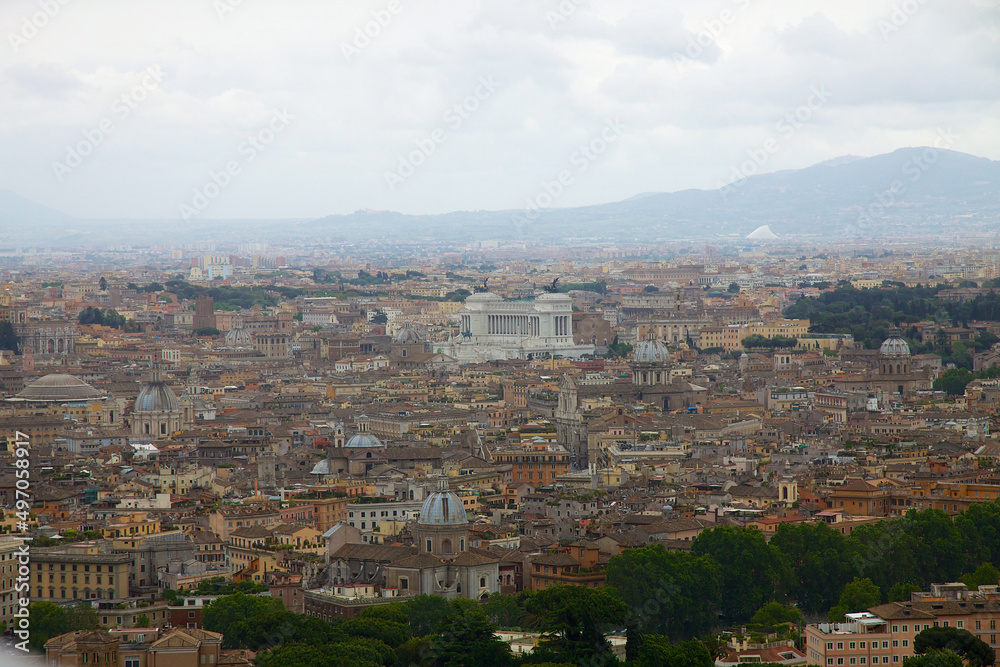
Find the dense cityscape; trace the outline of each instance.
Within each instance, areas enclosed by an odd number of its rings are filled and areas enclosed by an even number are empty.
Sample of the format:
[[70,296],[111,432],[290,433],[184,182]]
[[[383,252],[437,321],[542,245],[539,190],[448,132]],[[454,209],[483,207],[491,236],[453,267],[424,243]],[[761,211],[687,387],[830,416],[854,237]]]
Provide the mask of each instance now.
[[[25,593],[15,577],[2,580],[0,620],[15,630],[18,597],[30,596],[31,646],[55,665],[77,665],[88,652],[121,656],[121,664],[167,664],[161,652],[228,665],[441,664],[573,663],[701,664],[913,664],[921,628],[967,629],[994,654],[1000,592],[995,420],[1000,400],[1000,320],[996,250],[955,246],[928,253],[886,241],[867,250],[810,247],[757,236],[734,244],[534,248],[521,244],[485,243],[422,253],[344,249],[323,262],[317,249],[252,244],[22,251],[8,258],[2,272],[2,434],[8,459],[0,490],[6,514],[2,561],[11,562],[30,536],[30,572]],[[32,465],[20,476],[16,452],[27,445]]]

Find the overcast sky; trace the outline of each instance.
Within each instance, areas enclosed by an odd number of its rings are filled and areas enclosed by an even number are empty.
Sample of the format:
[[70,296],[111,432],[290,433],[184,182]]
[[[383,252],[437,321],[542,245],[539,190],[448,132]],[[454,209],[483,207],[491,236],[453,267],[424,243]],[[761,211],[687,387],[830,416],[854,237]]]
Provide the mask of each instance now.
[[414,213],[520,208],[550,187],[557,207],[617,201],[642,192],[717,187],[748,171],[798,168],[843,155],[875,155],[906,146],[942,144],[941,131],[953,149],[1000,160],[1000,1],[996,0],[575,0],[375,0],[4,0],[0,6],[0,187],[77,216],[151,218],[314,217],[369,208]]

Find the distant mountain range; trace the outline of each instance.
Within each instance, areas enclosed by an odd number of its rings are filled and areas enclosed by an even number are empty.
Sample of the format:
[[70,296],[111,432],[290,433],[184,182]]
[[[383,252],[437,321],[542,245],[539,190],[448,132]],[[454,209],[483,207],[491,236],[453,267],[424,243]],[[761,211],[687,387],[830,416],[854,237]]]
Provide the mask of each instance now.
[[475,212],[414,216],[386,212],[331,216],[311,224],[317,230],[352,237],[360,230],[366,235],[391,235],[394,230],[405,229],[410,236],[441,238],[444,234],[481,238],[535,238],[546,240],[587,237],[646,241],[674,239],[742,238],[764,224],[780,237],[811,237],[819,239],[882,237],[900,234],[954,232],[954,224],[1000,231],[1000,162],[952,151],[925,147],[902,149],[872,158],[842,157],[802,169],[755,175],[716,190],[689,190],[667,193],[645,193],[620,202],[585,207],[541,210],[534,220],[527,220],[523,211]]
[[624,242],[668,240],[739,240],[765,224],[779,237],[827,240],[955,233],[957,224],[964,230],[1000,232],[1000,162],[945,149],[917,147],[868,158],[849,156],[828,160],[807,168],[754,175],[719,189],[640,194],[623,201],[584,207],[543,209],[529,216],[523,211],[482,211],[427,215],[363,211],[311,221],[254,220],[192,221],[88,220],[76,219],[0,189],[0,244],[90,245],[114,242],[163,241],[183,236],[187,240],[247,238],[251,240],[280,238],[355,241],[382,238],[404,240],[451,238],[455,240],[518,239],[557,242],[570,238],[600,238]]

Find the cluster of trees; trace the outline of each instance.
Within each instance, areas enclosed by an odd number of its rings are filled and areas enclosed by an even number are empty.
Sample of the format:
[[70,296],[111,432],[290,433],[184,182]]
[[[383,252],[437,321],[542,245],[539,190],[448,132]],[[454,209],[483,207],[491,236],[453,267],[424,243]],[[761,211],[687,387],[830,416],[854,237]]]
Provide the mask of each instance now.
[[757,334],[742,339],[742,346],[746,349],[791,349],[796,347],[798,342],[796,338],[782,336],[778,335],[770,338],[762,336]]
[[[626,627],[633,612],[611,589],[557,586],[541,591],[509,595],[494,594],[484,603],[463,599],[449,600],[423,594],[404,604],[393,603],[365,609],[352,618],[333,623],[285,611],[279,600],[237,594],[218,599],[203,610],[204,628],[225,634],[224,647],[257,650],[259,667],[323,667],[395,665],[429,665],[509,667],[520,665],[611,665],[619,663],[604,636],[609,629]],[[628,663],[642,667],[667,664],[682,664],[686,667],[711,667],[719,649],[718,643],[693,640],[676,644],[664,635],[629,633]],[[517,627],[539,631],[547,639],[528,656],[515,656],[494,633],[498,627]]]
[[932,389],[944,391],[950,395],[959,395],[964,394],[966,387],[972,380],[979,379],[994,379],[1000,376],[1000,367],[994,366],[978,373],[974,373],[966,368],[954,368],[946,370],[939,378],[935,379]]
[[127,332],[135,332],[140,330],[138,324],[132,320],[126,320],[125,316],[112,309],[102,311],[100,308],[88,307],[79,312],[78,323],[86,325],[102,325],[117,329],[122,329]]
[[5,350],[18,351],[20,340],[16,334],[13,325],[9,322],[2,322],[0,325],[0,349]]
[[612,342],[608,347],[608,352],[606,356],[610,358],[624,358],[628,356],[628,354],[632,352],[633,347],[630,343],[620,342],[618,336],[616,335]]
[[968,301],[952,301],[936,296],[944,287],[907,287],[900,283],[888,283],[881,289],[856,289],[850,283],[842,282],[836,288],[817,297],[807,297],[786,308],[783,314],[790,319],[810,319],[812,332],[851,334],[856,341],[871,349],[877,348],[886,337],[890,327],[899,323],[914,354],[933,352],[941,355],[945,363],[953,363],[958,367],[971,368],[973,351],[981,351],[1000,341],[999,337],[986,333],[979,335],[970,345],[960,341],[950,344],[943,335],[925,343],[917,339],[916,330],[906,325],[921,321],[934,321],[946,326],[966,326],[972,320],[1000,321],[1000,293],[992,291]]
[[181,300],[192,300],[200,296],[210,296],[214,301],[215,307],[220,310],[236,310],[249,309],[256,305],[262,307],[269,307],[277,304],[279,295],[287,299],[293,299],[303,294],[303,290],[286,287],[235,287],[231,286],[205,287],[190,284],[182,280],[172,280],[165,283],[165,289],[173,293]]
[[657,545],[632,549],[610,560],[606,582],[631,609],[644,609],[637,623],[640,631],[660,633],[676,641],[698,637],[715,629],[721,616],[728,625],[746,624],[768,602],[792,603],[809,613],[831,613],[831,618],[889,601],[908,599],[911,590],[925,590],[933,582],[964,580],[969,584],[996,583],[1000,573],[988,564],[1000,559],[1000,505],[994,502],[976,504],[954,519],[940,510],[911,511],[905,517],[861,526],[846,536],[824,524],[783,524],[768,543],[760,531],[724,526],[705,531],[693,542],[691,552],[669,552]]
[[[595,281],[597,282],[570,283],[560,284],[558,288],[560,292],[579,291],[589,291],[598,293],[603,295],[607,293],[607,285],[605,281]],[[658,289],[650,290],[648,285],[644,291],[659,291]]]
[[30,605],[29,610],[29,621],[31,632],[28,646],[36,650],[41,650],[49,639],[70,632],[81,630],[91,630],[99,626],[99,618],[95,609],[88,604],[82,602],[72,607],[63,607],[51,602],[37,602]]

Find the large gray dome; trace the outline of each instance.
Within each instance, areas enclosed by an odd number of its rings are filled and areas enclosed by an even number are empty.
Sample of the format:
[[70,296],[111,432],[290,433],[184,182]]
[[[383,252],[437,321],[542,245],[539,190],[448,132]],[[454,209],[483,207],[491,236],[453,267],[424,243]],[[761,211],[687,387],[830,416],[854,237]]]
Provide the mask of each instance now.
[[648,364],[665,365],[670,363],[672,359],[669,350],[661,341],[654,339],[648,339],[640,342],[635,350],[635,362],[641,364]]
[[252,334],[244,329],[240,325],[228,331],[225,337],[225,346],[231,348],[253,347],[253,338]]
[[346,443],[344,447],[351,448],[375,448],[384,447],[384,444],[373,434],[366,432],[354,434]]
[[447,489],[447,482],[443,482],[439,487],[439,490],[427,497],[422,505],[418,525],[429,526],[464,526],[468,525],[468,519],[462,502],[457,495]]
[[80,379],[68,374],[49,374],[38,379],[30,384],[15,397],[26,401],[47,402],[70,402],[102,398],[106,395]]
[[910,357],[911,352],[907,342],[901,337],[901,331],[897,328],[891,328],[889,331],[889,337],[880,345],[879,354],[882,357],[888,357],[895,358]]
[[172,389],[161,381],[148,383],[142,387],[136,399],[134,411],[139,412],[159,412],[180,410],[180,404]]

